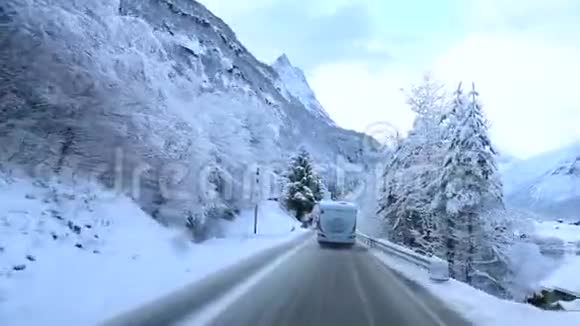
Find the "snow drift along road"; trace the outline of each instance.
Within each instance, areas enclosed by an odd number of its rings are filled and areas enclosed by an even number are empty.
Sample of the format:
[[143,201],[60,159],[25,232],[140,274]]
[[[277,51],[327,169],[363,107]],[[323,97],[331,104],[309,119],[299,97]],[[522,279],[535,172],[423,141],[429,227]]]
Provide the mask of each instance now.
[[[293,219],[274,205],[264,207],[264,223],[258,236],[238,236],[247,231],[245,218],[230,223],[225,233],[229,238],[207,240],[202,244],[193,244],[183,232],[162,227],[127,197],[110,192],[97,185],[68,185],[56,182],[44,182],[0,175],[0,309],[0,320],[10,325],[89,325],[155,299],[255,254],[291,240],[300,235],[300,230],[290,232]],[[24,266],[24,270],[14,270],[19,266]]]

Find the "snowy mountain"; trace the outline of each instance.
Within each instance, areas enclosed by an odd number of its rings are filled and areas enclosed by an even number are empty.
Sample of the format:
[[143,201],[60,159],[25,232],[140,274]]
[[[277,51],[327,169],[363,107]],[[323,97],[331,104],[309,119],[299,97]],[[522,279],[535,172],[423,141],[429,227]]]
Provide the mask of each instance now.
[[271,65],[279,75],[286,90],[281,92],[289,101],[293,100],[287,96],[289,94],[305,106],[304,107],[324,121],[334,126],[335,124],[317,99],[314,93],[310,87],[302,70],[292,65],[289,60],[286,54],[283,54]]
[[183,216],[190,216],[197,225],[205,225],[215,218],[226,216],[250,203],[247,181],[259,164],[266,172],[261,175],[278,174],[287,157],[300,146],[305,146],[319,163],[335,163],[339,156],[352,163],[364,163],[363,135],[334,125],[309,88],[303,74],[286,60],[278,60],[274,68],[257,60],[238,40],[230,27],[199,3],[189,0],[107,0],[103,1],[39,0],[5,0],[0,11],[3,33],[0,49],[3,64],[0,71],[0,169],[25,171],[36,178],[47,178],[54,175],[79,182],[89,179],[127,194],[146,212],[162,223],[183,225]]
[[515,163],[503,173],[506,195],[509,203],[515,206],[532,209],[537,212],[548,216],[578,220],[580,209],[580,143],[576,143],[564,148],[539,155],[530,159]]

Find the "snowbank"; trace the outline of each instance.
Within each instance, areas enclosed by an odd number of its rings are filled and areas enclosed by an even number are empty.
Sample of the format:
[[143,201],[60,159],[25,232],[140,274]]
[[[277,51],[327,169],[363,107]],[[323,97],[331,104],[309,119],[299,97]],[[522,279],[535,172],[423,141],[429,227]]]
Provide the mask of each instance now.
[[561,325],[580,325],[580,312],[562,312],[544,311],[529,305],[499,299],[463,283],[453,280],[443,283],[434,283],[429,280],[427,272],[411,265],[377,251],[372,251],[375,256],[387,265],[405,276],[421,285],[448,304],[453,309],[476,325],[489,326],[522,325],[530,326]]
[[[290,216],[282,209],[277,201],[262,201],[258,206],[257,235],[261,237],[266,236],[277,236],[287,234],[293,230],[299,229],[300,223],[294,218]],[[222,224],[225,233],[228,238],[233,237],[247,237],[254,236],[254,208],[250,208],[241,211],[238,217],[232,221],[225,221]]]
[[[578,274],[580,271],[580,256],[576,256],[580,251],[580,226],[572,225],[565,223],[559,223],[555,221],[547,221],[539,222],[534,222],[534,235],[542,239],[558,239],[560,243],[552,243],[551,245],[561,252],[561,257],[551,272],[541,280],[540,284],[541,288],[562,290],[580,296],[580,281]],[[564,303],[561,305],[567,309],[572,309],[570,303]],[[549,247],[550,243],[545,245]]]
[[538,236],[547,238],[552,237],[558,238],[567,243],[572,242],[580,242],[580,226],[568,224],[569,223],[560,223],[556,221],[534,221],[534,234]]
[[542,286],[549,289],[554,289],[565,290],[566,292],[573,293],[580,296],[580,280],[579,276],[580,270],[580,256],[567,256],[564,261],[557,270],[549,275],[545,280],[541,282]]
[[[276,229],[271,234],[276,236],[239,237],[230,239],[214,239],[198,245],[192,244],[184,234],[161,227],[128,198],[110,194],[97,187],[69,187],[57,184],[47,185],[24,180],[0,184],[0,318],[4,324],[19,325],[89,325],[156,298],[249,256],[261,250],[291,239],[301,232],[290,232],[290,228]],[[278,218],[282,218],[281,212],[273,210]]]

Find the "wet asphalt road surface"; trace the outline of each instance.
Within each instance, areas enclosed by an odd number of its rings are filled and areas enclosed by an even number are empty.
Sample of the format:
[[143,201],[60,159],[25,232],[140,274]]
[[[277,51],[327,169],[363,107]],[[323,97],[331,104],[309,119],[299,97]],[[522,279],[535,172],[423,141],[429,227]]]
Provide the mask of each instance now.
[[320,247],[313,238],[307,240],[309,243],[267,275],[231,305],[210,324],[216,326],[355,326],[371,325],[382,326],[461,326],[470,324],[423,288],[417,284],[404,278],[380,262],[363,246],[358,244],[351,248],[345,247],[328,246]]

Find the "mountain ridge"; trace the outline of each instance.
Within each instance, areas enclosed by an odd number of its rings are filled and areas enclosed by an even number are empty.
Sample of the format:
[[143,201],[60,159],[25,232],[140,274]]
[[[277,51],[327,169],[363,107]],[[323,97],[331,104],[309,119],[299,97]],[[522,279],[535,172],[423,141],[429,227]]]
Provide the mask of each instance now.
[[[78,182],[87,177],[131,195],[141,208],[162,223],[183,225],[183,216],[192,216],[203,225],[215,218],[231,215],[231,211],[249,205],[245,176],[259,164],[278,177],[285,167],[287,157],[301,146],[309,150],[319,163],[331,167],[343,158],[350,163],[365,164],[364,134],[336,127],[294,98],[287,99],[283,92],[285,85],[274,68],[256,59],[243,45],[229,26],[199,3],[189,0],[109,0],[92,2],[63,0],[41,1],[5,0],[0,18],[8,32],[0,45],[0,56],[5,64],[0,69],[0,142],[0,169],[20,169],[37,178],[58,177]],[[175,182],[170,175],[177,171],[183,177]],[[168,181],[172,192],[183,196],[167,196]]]
[[580,218],[578,214],[580,210],[580,141],[558,149],[537,155],[528,159],[515,162],[507,169],[503,173],[507,202],[514,206],[533,210],[546,216],[576,220]]
[[303,71],[299,68],[293,65],[286,54],[283,54],[277,58],[271,66],[277,72],[285,86],[287,92],[301,103],[303,104],[305,108],[319,117],[329,124],[336,127],[336,123],[332,120],[327,112],[319,102],[314,92],[311,88]]

